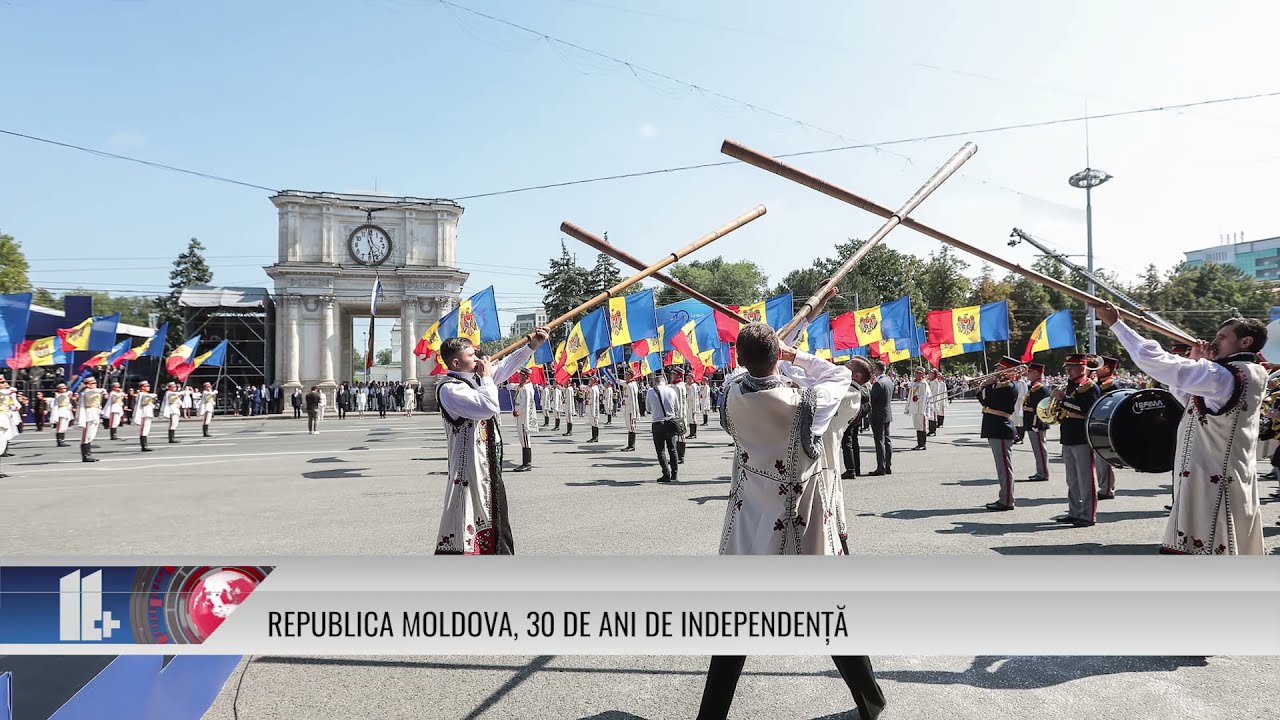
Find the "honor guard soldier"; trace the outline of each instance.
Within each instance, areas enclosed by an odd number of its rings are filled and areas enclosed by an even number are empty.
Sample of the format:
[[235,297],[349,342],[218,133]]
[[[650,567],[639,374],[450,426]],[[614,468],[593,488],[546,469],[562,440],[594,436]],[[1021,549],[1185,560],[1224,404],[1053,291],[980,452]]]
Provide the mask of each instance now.
[[78,425],[82,430],[81,447],[82,462],[98,462],[97,458],[92,457],[92,443],[95,438],[101,423],[101,414],[106,398],[106,393],[97,387],[97,379],[91,376],[84,380],[84,388],[80,391],[78,409]]
[[[6,378],[0,375],[0,458],[9,456],[7,450],[8,444],[15,431],[11,410],[15,404],[15,394],[10,387]],[[0,478],[8,477],[1,470]]]
[[926,419],[930,402],[930,393],[929,384],[925,380],[925,372],[923,368],[917,368],[914,374],[915,379],[909,388],[904,413],[911,416],[916,433],[917,445],[913,450],[925,450],[927,430]]
[[108,424],[111,440],[118,440],[118,429],[123,419],[125,411],[125,394],[121,389],[120,382],[113,382],[107,397]]
[[549,394],[551,410],[554,420],[553,432],[559,431],[561,423],[562,401],[562,387],[557,383],[550,385]]
[[203,386],[198,399],[199,411],[202,418],[202,433],[203,437],[211,437],[209,430],[216,406],[217,394],[212,388],[211,383],[205,382]]
[[685,460],[686,448],[686,437],[692,431],[687,422],[689,415],[687,407],[687,400],[684,369],[674,365],[671,369],[672,386],[677,396],[677,406],[674,412],[680,417],[686,419],[686,427],[684,433],[679,435],[676,442],[678,464],[683,464]]
[[139,428],[139,440],[142,453],[152,451],[148,446],[148,438],[158,402],[157,394],[150,392],[150,383],[144,380],[139,383],[135,405],[133,421]]
[[600,407],[601,394],[597,375],[592,375],[589,382],[589,386],[586,396],[586,406],[587,415],[591,425],[591,436],[587,443],[598,443],[599,439]]
[[1077,353],[1068,355],[1064,365],[1069,379],[1064,389],[1053,392],[1058,405],[1057,413],[1060,419],[1060,433],[1069,504],[1067,515],[1054,519],[1078,527],[1094,526],[1096,519],[1096,489],[1093,471],[1093,452],[1087,441],[1087,417],[1101,394],[1096,384],[1089,377],[1089,356]]
[[621,451],[635,451],[636,430],[639,419],[639,390],[636,375],[632,370],[628,369],[626,375],[626,381],[623,387],[623,414],[626,419],[628,431],[627,444]]
[[531,470],[531,461],[532,457],[530,441],[530,435],[535,429],[534,387],[529,381],[530,373],[528,368],[521,368],[519,372],[519,383],[514,399],[512,412],[521,446],[522,452],[522,461],[520,465],[513,469],[513,472],[527,472]]
[[[1104,459],[1095,453],[1094,461],[1097,486],[1097,500],[1114,499],[1115,479],[1114,468]],[[1120,361],[1116,358],[1102,356],[1102,366],[1095,372],[1096,380],[1100,393],[1104,395],[1117,388],[1115,374]]]
[[66,431],[73,417],[74,412],[70,394],[65,383],[58,383],[53,397],[49,399],[50,421],[55,427],[56,447],[67,447],[65,440]]
[[1048,427],[1037,415],[1037,408],[1042,401],[1049,397],[1049,391],[1043,382],[1044,365],[1039,363],[1028,363],[1026,373],[1026,381],[1028,385],[1028,391],[1021,409],[1024,428],[1028,434],[1036,466],[1035,474],[1029,476],[1028,481],[1049,481],[1045,435]]
[[709,382],[704,375],[704,379],[699,384],[699,401],[702,413],[704,426],[709,425],[709,414],[712,403]]
[[944,423],[948,392],[946,384],[940,372],[935,369],[929,373],[929,382],[931,405],[931,410],[927,436],[935,436],[937,429],[942,427]]
[[1012,444],[1016,434],[1013,418],[1017,405],[1017,391],[1012,381],[1020,362],[1005,355],[998,363],[997,374],[991,383],[983,387],[978,393],[977,399],[982,407],[981,437],[987,439],[992,452],[1000,488],[998,501],[985,505],[988,510],[1005,511],[1014,509],[1015,505],[1011,459]]
[[172,444],[180,442],[176,439],[176,432],[181,414],[184,394],[182,390],[178,388],[177,384],[172,382],[167,384],[160,410],[161,416],[167,418],[168,428],[168,442]]
[[604,386],[602,394],[603,396],[604,410],[606,417],[606,425],[611,425],[615,411],[615,396],[613,383],[609,382]]
[[566,431],[563,436],[571,436],[573,427],[573,419],[575,411],[575,387],[567,383],[562,389],[562,403],[561,407],[566,423]]
[[542,428],[549,427],[552,410],[551,403],[551,398],[554,388],[547,386],[542,386],[537,388],[537,396],[541,402],[541,411],[543,419]]
[[700,411],[700,391],[698,383],[693,377],[691,373],[687,373],[686,383],[684,389],[684,401],[688,431],[688,439],[696,438],[697,426],[697,416]]

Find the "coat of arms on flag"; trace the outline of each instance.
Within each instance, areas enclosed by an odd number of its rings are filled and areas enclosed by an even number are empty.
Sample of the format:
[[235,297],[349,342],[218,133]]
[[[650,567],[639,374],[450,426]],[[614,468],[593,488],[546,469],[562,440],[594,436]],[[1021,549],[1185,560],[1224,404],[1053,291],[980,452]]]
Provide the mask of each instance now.
[[757,307],[753,307],[748,309],[744,309],[744,317],[750,322],[762,322],[762,315],[761,310]]
[[976,329],[976,318],[972,315],[966,314],[959,316],[956,320],[957,329],[962,333],[967,335],[973,333]]
[[566,352],[569,356],[573,356],[580,348],[580,337],[576,334],[571,334],[568,339],[566,345]]
[[623,328],[623,315],[621,311],[617,309],[612,309],[609,316],[611,334],[615,335],[622,332]]
[[875,314],[869,313],[862,316],[858,319],[859,329],[862,333],[867,334],[874,332],[878,325],[878,321]]
[[469,337],[478,334],[479,328],[474,311],[460,313],[459,320],[459,336]]

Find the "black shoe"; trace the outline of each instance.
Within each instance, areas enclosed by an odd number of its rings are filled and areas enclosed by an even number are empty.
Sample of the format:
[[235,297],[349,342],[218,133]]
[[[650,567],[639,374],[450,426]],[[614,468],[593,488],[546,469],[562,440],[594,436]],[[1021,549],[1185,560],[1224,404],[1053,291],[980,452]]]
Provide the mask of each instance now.
[[81,446],[82,462],[98,462],[99,460],[91,456],[91,449],[89,444],[82,444]]
[[1015,505],[1007,505],[997,502],[987,503],[984,507],[988,510],[995,511],[1010,511],[1015,509]]
[[877,469],[867,474],[868,477],[875,476],[881,476],[889,474],[887,471],[881,469]]
[[1167,511],[1171,512],[1173,508],[1171,505],[1165,505],[1164,508]]
[[1072,523],[1076,521],[1076,518],[1068,515],[1054,517],[1053,520],[1054,522],[1063,523]]
[[853,470],[847,470],[841,475],[841,479],[853,479],[857,477],[857,475]]
[[527,472],[531,470],[530,466],[526,465],[521,465],[512,469],[512,472]]
[[1091,527],[1095,525],[1095,521],[1087,520],[1080,518],[1073,518],[1068,522],[1075,527]]
[[1114,493],[1108,493],[1104,494],[1098,494],[1097,497],[1098,500],[1105,500],[1114,499],[1115,497]]
[[664,483],[671,482],[672,478],[668,475],[664,475],[658,478],[655,482]]
[[3,453],[0,453],[0,458],[7,457],[12,457],[14,453],[7,452],[7,451]]
[[1050,480],[1048,477],[1037,475],[1032,475],[1027,478],[1026,481],[1031,482],[1042,482]]

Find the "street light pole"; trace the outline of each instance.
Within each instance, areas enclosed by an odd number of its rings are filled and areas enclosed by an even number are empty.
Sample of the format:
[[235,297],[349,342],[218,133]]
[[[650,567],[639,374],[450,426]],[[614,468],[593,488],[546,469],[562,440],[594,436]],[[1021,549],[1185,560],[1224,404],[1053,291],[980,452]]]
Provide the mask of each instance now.
[[[1086,190],[1087,263],[1087,269],[1092,276],[1094,269],[1092,215],[1091,196],[1092,189],[1103,184],[1114,177],[1104,171],[1087,167],[1069,178],[1069,184],[1077,188],[1082,188]],[[1088,336],[1088,354],[1096,354],[1096,322],[1094,309],[1090,307],[1087,311],[1086,320]],[[1088,283],[1088,292],[1092,295],[1096,294],[1095,284],[1091,276]]]

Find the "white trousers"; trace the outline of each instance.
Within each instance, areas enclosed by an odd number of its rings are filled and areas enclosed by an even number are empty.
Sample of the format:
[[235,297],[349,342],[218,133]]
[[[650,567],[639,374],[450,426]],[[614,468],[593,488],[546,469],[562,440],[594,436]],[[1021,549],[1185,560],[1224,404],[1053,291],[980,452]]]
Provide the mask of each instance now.
[[179,421],[179,416],[175,414],[176,415],[170,415],[168,419],[168,429],[175,432],[178,427]]
[[70,422],[69,418],[64,417],[60,417],[57,421],[56,426],[56,433],[64,433],[66,432]]
[[203,426],[209,426],[213,417],[213,411],[208,411],[202,414],[203,420]]
[[149,417],[141,417],[139,424],[139,437],[142,438],[148,437],[150,431],[153,418]]
[[122,418],[122,413],[113,412],[108,416],[109,423],[108,427],[112,429],[116,429],[120,426]]
[[101,423],[99,419],[95,419],[86,423],[82,430],[81,444],[87,444],[92,443],[96,436]]

